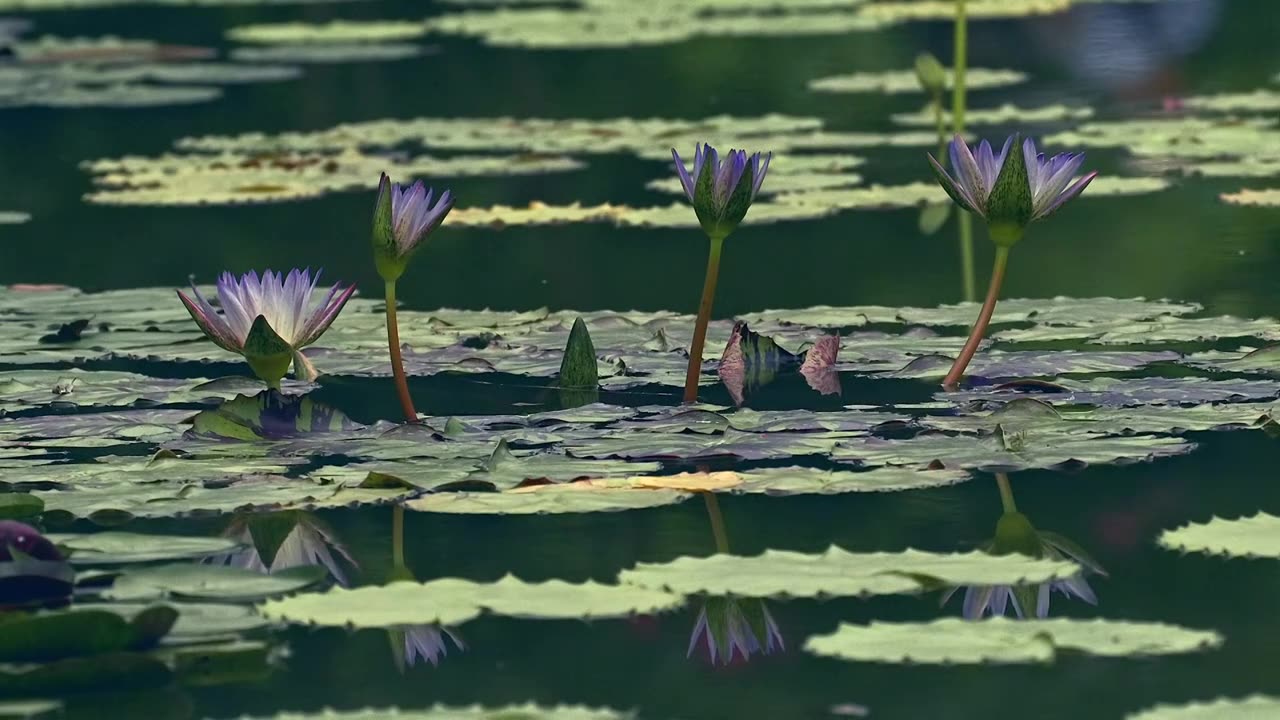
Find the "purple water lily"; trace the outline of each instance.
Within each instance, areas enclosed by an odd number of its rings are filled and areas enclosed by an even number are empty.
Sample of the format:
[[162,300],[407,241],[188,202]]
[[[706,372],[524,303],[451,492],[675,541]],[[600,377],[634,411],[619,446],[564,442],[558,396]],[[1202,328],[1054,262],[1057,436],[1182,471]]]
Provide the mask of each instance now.
[[[1092,605],[1097,605],[1097,598],[1085,577],[1086,572],[1106,576],[1105,571],[1091,558],[1072,543],[1052,533],[1038,532],[1037,536],[1041,544],[1042,557],[1049,560],[1069,559],[1081,565],[1082,571],[1065,579],[1052,580],[1035,586],[971,586],[965,588],[962,614],[967,619],[975,620],[987,616],[1004,616],[1010,604],[1019,620],[1028,617],[1034,612],[1034,618],[1044,618],[1048,616],[1051,594],[1054,590],[1069,598],[1075,597]],[[943,595],[942,603],[946,603],[959,588],[954,588]],[[1033,597],[1035,601],[1035,608],[1023,606],[1028,605]]]
[[455,204],[455,199],[449,190],[442,191],[437,198],[433,189],[428,188],[420,180],[407,187],[393,183],[384,172],[380,177],[378,198],[375,206],[374,231],[375,261],[384,280],[392,281],[403,273],[409,257],[444,220]]
[[672,149],[673,160],[682,185],[711,244],[703,290],[689,355],[683,399],[688,404],[696,401],[707,327],[712,309],[723,241],[743,219],[761,187],[771,159],[771,152],[762,160],[759,152],[748,157],[744,150],[730,150],[723,161],[713,147],[699,143],[695,148],[693,173],[687,170],[677,151]]
[[[242,548],[229,553],[212,556],[205,561],[215,564],[238,567],[264,574],[273,574],[296,567],[307,566],[322,566],[338,584],[344,587],[349,585],[347,574],[339,557],[352,567],[358,567],[354,558],[332,531],[312,516],[304,513],[292,514],[293,525],[268,563],[261,557],[253,532],[254,522],[271,520],[273,516],[256,516],[236,518],[223,533],[223,537],[237,541]],[[269,532],[270,528],[261,528],[261,532]]]
[[410,668],[420,661],[427,661],[433,666],[438,666],[441,659],[448,655],[448,644],[446,638],[459,650],[467,650],[465,645],[453,630],[435,625],[417,625],[398,628],[403,634],[403,665]]
[[[1008,138],[997,155],[988,141],[982,140],[972,151],[958,134],[950,144],[951,174],[930,154],[928,158],[940,184],[952,199],[964,209],[988,220],[992,196],[1017,136]],[[1027,222],[1038,220],[1048,216],[1081,193],[1099,173],[1093,172],[1077,179],[1076,174],[1083,164],[1085,153],[1062,153],[1048,158],[1037,150],[1033,139],[1027,138],[1022,143],[1022,157],[1026,172],[1026,188],[1030,195],[1030,212]]]
[[672,149],[674,164],[684,189],[705,231],[713,238],[726,236],[740,223],[759,191],[765,177],[771,158],[771,153],[766,154],[762,162],[760,153],[756,152],[748,158],[746,150],[732,150],[722,159],[712,146],[699,143],[695,148],[693,172],[689,172],[676,150]]
[[762,600],[753,598],[742,599],[724,597],[707,599],[699,614],[690,638],[687,656],[691,656],[700,645],[704,645],[711,663],[728,665],[736,660],[742,662],[749,661],[753,654],[768,654],[785,649],[784,642],[777,625]]
[[[328,329],[354,291],[354,286],[343,288],[335,283],[316,305],[310,302],[320,276],[318,271],[313,279],[308,270],[293,269],[286,275],[267,270],[260,277],[254,270],[238,278],[226,271],[219,277],[216,287],[221,313],[192,285],[193,298],[178,290],[178,295],[201,330],[220,348],[243,355],[260,377],[270,385],[277,384],[286,371],[290,358],[303,366],[306,360],[299,351],[314,342]],[[315,370],[306,365],[309,374]]]

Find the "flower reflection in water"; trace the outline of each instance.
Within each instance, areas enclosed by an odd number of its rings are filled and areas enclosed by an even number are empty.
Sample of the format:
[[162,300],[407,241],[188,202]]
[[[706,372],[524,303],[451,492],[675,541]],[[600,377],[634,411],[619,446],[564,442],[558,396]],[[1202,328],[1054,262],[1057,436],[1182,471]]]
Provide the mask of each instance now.
[[[755,653],[766,655],[785,650],[784,641],[777,625],[763,600],[755,598],[714,597],[705,599],[692,631],[686,657],[691,657],[697,648],[704,647],[711,664],[727,666],[735,662],[748,662]],[[729,553],[728,535],[717,497],[712,493],[705,493],[704,498],[715,544],[718,553]]]
[[395,628],[389,631],[392,648],[393,657],[398,670],[403,673],[421,661],[429,662],[433,666],[438,666],[440,660],[448,654],[449,640],[457,650],[463,651],[467,648],[455,631],[435,625],[415,625]]
[[748,662],[753,654],[771,654],[785,649],[784,642],[776,623],[762,600],[753,598],[723,598],[707,598],[700,612],[690,638],[687,657],[691,657],[696,649],[703,645],[712,664],[729,665],[736,661]]
[[[971,586],[964,588],[963,616],[968,619],[979,619],[987,615],[1004,617],[1010,604],[1018,618],[1034,617],[1043,618],[1048,617],[1051,595],[1055,590],[1068,598],[1077,598],[1095,606],[1098,599],[1084,576],[1091,574],[1106,576],[1104,569],[1082,548],[1070,540],[1056,533],[1037,530],[1015,506],[1007,475],[998,472],[996,477],[1000,490],[1004,511],[997,525],[995,538],[981,547],[982,551],[997,555],[1015,553],[1052,560],[1070,560],[1080,565],[1082,571],[1070,577],[1037,584],[993,586]],[[943,594],[942,603],[946,603],[961,588],[954,588]]]
[[324,567],[338,585],[349,586],[349,578],[340,559],[353,568],[358,568],[358,564],[330,528],[313,515],[302,512],[285,512],[265,515],[237,517],[222,535],[238,542],[243,546],[240,550],[208,558],[209,562],[248,569],[267,574],[279,572],[290,568],[311,565]]

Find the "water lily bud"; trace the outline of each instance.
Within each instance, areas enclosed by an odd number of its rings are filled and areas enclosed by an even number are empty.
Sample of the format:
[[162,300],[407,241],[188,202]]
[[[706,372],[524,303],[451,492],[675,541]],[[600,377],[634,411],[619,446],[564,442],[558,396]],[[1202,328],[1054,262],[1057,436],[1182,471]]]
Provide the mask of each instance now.
[[693,173],[688,172],[677,152],[673,148],[672,155],[685,193],[691,202],[704,232],[713,240],[722,240],[730,234],[743,219],[760,188],[767,171],[772,154],[766,155],[762,163],[760,152],[749,157],[744,150],[731,150],[722,161],[715,149],[708,145],[699,144],[696,148]]
[[917,56],[915,63],[915,73],[922,88],[930,93],[937,94],[944,92],[947,83],[947,72],[935,56],[929,53],[923,53]]
[[443,191],[433,205],[434,190],[426,188],[421,180],[406,188],[392,182],[385,173],[381,176],[372,224],[372,243],[377,271],[386,282],[393,282],[403,274],[412,255],[444,220],[454,205],[454,199],[449,191]]

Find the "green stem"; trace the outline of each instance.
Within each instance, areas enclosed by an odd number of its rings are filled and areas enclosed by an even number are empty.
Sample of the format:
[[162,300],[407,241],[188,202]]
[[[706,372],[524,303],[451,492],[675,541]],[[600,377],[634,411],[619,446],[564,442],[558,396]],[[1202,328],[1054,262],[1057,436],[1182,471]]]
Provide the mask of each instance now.
[[397,391],[406,422],[413,423],[418,422],[418,416],[413,404],[409,391],[403,365],[396,313],[395,281],[386,281],[385,288],[386,320],[390,359]]
[[966,212],[961,212],[959,219],[959,237],[962,271],[963,297],[966,302],[973,302],[976,298],[976,279],[972,225],[972,216]]
[[942,164],[946,167],[948,156],[948,134],[946,126],[946,120],[943,105],[942,89],[936,89],[933,94],[933,106],[938,145],[937,157]]
[[726,554],[730,551],[725,524],[716,496],[711,492],[703,493],[710,520],[713,535],[718,553]]
[[1006,513],[1015,513],[1017,510],[1007,473],[996,473],[996,479],[1000,493],[1003,511]]
[[967,46],[967,27],[966,4],[965,0],[956,0],[956,7],[954,27],[953,88],[953,104],[952,111],[953,129],[955,134],[963,134],[965,125],[966,90]]
[[961,352],[943,382],[943,388],[954,389],[963,376],[967,366],[976,352],[984,336],[996,306],[1007,266],[1009,248],[997,245],[993,268],[987,295],[979,315]]
[[393,567],[398,568],[405,567],[404,540],[404,510],[403,506],[396,505],[393,509],[392,541],[393,551]]
[[708,259],[702,296],[692,341],[689,352],[689,359],[683,399],[683,403],[693,403],[697,401],[699,381],[701,373],[702,357],[716,289],[721,254],[724,238],[713,238],[711,240],[710,253]]

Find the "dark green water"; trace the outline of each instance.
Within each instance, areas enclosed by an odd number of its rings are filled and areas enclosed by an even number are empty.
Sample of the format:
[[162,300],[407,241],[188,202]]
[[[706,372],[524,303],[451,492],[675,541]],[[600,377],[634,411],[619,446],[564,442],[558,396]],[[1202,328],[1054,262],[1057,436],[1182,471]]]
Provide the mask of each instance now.
[[[1227,637],[1220,650],[1153,660],[1062,657],[1052,667],[921,667],[844,663],[800,653],[802,640],[848,621],[922,620],[960,612],[958,599],[939,612],[937,596],[770,603],[787,651],[720,668],[686,651],[697,609],[633,621],[557,622],[483,618],[460,629],[466,650],[398,672],[385,631],[287,629],[272,633],[291,653],[267,682],[156,694],[147,710],[112,709],[99,697],[84,700],[85,717],[233,717],[293,710],[539,701],[638,709],[642,718],[824,718],[832,706],[855,702],[880,718],[977,718],[999,713],[1039,718],[1118,718],[1153,704],[1280,691],[1275,644],[1280,581],[1272,562],[1182,557],[1153,545],[1158,531],[1196,520],[1280,510],[1271,479],[1278,441],[1262,434],[1201,433],[1197,453],[1152,464],[1019,474],[1011,478],[1019,507],[1038,527],[1059,531],[1089,549],[1111,575],[1094,581],[1099,607],[1054,596],[1052,615],[1152,620],[1216,629]],[[913,23],[876,33],[793,39],[714,38],[640,49],[524,52],[434,36],[440,52],[410,61],[310,67],[299,81],[235,87],[214,104],[140,110],[4,110],[0,118],[0,206],[33,213],[34,221],[0,231],[0,283],[45,282],[100,289],[182,284],[190,273],[207,282],[218,271],[309,264],[376,294],[379,284],[367,251],[373,190],[273,206],[197,209],[95,207],[79,201],[90,182],[77,163],[90,158],[160,153],[180,136],[324,128],[343,121],[420,116],[617,117],[785,114],[821,116],[832,129],[888,130],[888,113],[917,109],[919,96],[827,95],[806,91],[806,80],[834,73],[907,67],[923,48],[948,57],[950,28],[946,23]],[[1016,250],[1005,296],[1147,296],[1199,301],[1215,312],[1255,316],[1280,313],[1280,217],[1274,209],[1227,206],[1216,195],[1242,186],[1236,180],[1192,182],[1154,195],[1093,200],[1038,227]],[[628,308],[694,311],[706,245],[698,232],[580,226],[441,231],[399,288],[409,308]],[[961,299],[954,226],[934,238],[919,235],[915,210],[845,213],[820,221],[744,227],[729,241],[716,315],[819,304],[932,305]],[[665,509],[562,517],[461,517],[407,513],[405,554],[419,581],[439,577],[610,580],[626,566],[715,552],[706,507],[693,501]],[[974,23],[970,64],[1026,70],[1033,85],[983,94],[992,105],[1014,96],[1091,104],[1104,119],[1159,104],[1161,94],[1249,91],[1266,85],[1280,67],[1275,41],[1280,4],[1224,1],[1203,42],[1185,56],[1164,58],[1158,81],[1117,91],[1071,73],[1063,55],[1040,50],[1045,32],[1087,40],[1085,11],[1035,21]],[[833,544],[856,550],[968,550],[990,538],[1001,508],[994,480],[982,477],[954,488],[907,493],[778,498],[726,496],[720,500],[733,552],[752,555],[767,548],[818,552]],[[225,28],[249,22],[423,16],[425,3],[403,1],[296,8],[122,8],[35,15],[38,31],[64,35],[111,34],[221,47]],[[592,156],[586,171],[529,178],[475,178],[449,183],[464,205],[667,201],[642,189],[652,167],[630,157]],[[540,390],[453,377],[414,382],[420,411],[433,415],[527,412]],[[359,562],[358,584],[383,582],[391,564],[391,509],[322,513]],[[396,417],[390,382],[354,381],[325,388],[323,396],[361,421]],[[882,184],[926,178],[924,159],[916,149],[872,150],[863,174]],[[932,389],[920,383],[845,382],[843,404],[927,399]],[[816,407],[799,384],[771,389],[757,407]],[[129,529],[215,534],[225,520],[136,523]],[[619,404],[675,404],[675,389],[608,397]],[[1120,153],[1091,152],[1091,167],[1123,170]],[[978,237],[978,268],[989,263],[989,243]],[[1148,22],[1143,3],[1118,7]],[[722,388],[707,399],[728,402]]]

